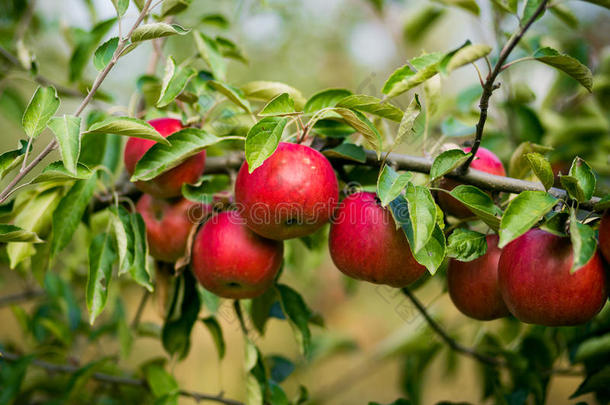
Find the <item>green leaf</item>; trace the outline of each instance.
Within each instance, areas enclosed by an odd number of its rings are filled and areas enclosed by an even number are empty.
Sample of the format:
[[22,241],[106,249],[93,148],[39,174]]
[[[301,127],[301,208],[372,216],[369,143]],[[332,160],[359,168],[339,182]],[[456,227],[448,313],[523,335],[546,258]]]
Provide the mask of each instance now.
[[584,160],[577,156],[573,161],[569,173],[569,175],[575,178],[578,182],[579,187],[583,191],[584,201],[587,201],[591,199],[596,188],[596,179],[594,174],[591,168]]
[[394,97],[401,94],[422,83],[431,77],[438,73],[439,63],[443,57],[443,53],[433,53],[429,54],[424,54],[410,60],[410,64],[405,65],[397,70],[388,78],[383,87],[382,91],[388,97]]
[[108,32],[114,25],[118,18],[112,18],[100,22],[95,25],[89,33],[85,33],[77,39],[76,44],[70,59],[69,66],[69,78],[70,82],[74,82],[80,80],[84,70],[100,42]]
[[544,154],[553,150],[553,148],[547,146],[541,145],[527,141],[520,144],[515,150],[511,156],[509,163],[509,168],[508,172],[511,177],[523,179],[528,174],[531,167],[527,158],[528,153],[535,153]]
[[282,356],[278,355],[273,355],[266,358],[266,362],[269,363],[270,374],[271,380],[278,384],[284,381],[292,374],[295,369],[295,365],[288,359]]
[[151,363],[144,367],[144,373],[147,384],[155,398],[160,398],[177,394],[179,393],[179,386],[175,378],[164,369],[161,364],[155,363]]
[[198,318],[198,315],[201,308],[201,302],[197,288],[197,283],[192,272],[186,270],[175,284],[175,290],[173,298],[162,329],[162,343],[164,348],[170,355],[175,356],[179,359],[184,359],[189,353],[191,342],[191,332]]
[[19,165],[23,160],[25,152],[28,146],[28,141],[24,140],[20,140],[21,147],[18,149],[5,152],[0,155],[0,180],[8,173]]
[[266,159],[274,153],[280,141],[284,128],[288,122],[287,118],[273,117],[266,117],[254,125],[250,130],[247,135],[245,143],[245,150],[246,160],[248,164],[249,173],[251,173],[257,168],[263,164]]
[[169,141],[165,138],[150,125],[145,121],[128,117],[112,117],[103,121],[94,123],[84,134],[114,134],[123,136],[134,137],[152,140],[159,143],[170,145]]
[[451,137],[463,137],[471,135],[475,133],[476,129],[475,125],[468,125],[459,120],[452,116],[450,116],[441,123],[441,130],[444,136]]
[[80,163],[77,164],[75,174],[69,172],[65,167],[63,161],[53,162],[43,169],[42,173],[34,179],[31,183],[56,182],[67,181],[76,179],[81,180],[89,179],[95,172],[91,170],[84,165]]
[[328,157],[349,160],[355,161],[361,163],[366,163],[366,154],[364,149],[360,145],[356,145],[352,143],[348,142],[343,142],[343,143],[333,148],[324,150],[323,154]]
[[22,123],[24,130],[28,137],[33,138],[37,137],[46,127],[48,122],[58,109],[60,104],[60,101],[54,86],[44,87],[39,86],[32,97],[25,111],[22,119]]
[[214,342],[218,353],[219,359],[223,359],[225,355],[226,350],[226,346],[220,324],[214,316],[210,316],[201,320],[212,336]]
[[570,399],[589,393],[606,392],[608,386],[610,382],[610,365],[606,365],[598,371],[593,372],[587,376],[584,380],[579,386],[577,390],[570,396]]
[[227,189],[231,185],[231,181],[229,175],[218,174],[220,175],[203,175],[196,184],[191,185],[186,183],[182,185],[182,195],[187,199],[194,202],[202,204],[212,204],[214,200],[214,194]]
[[311,335],[308,324],[312,314],[311,310],[307,306],[300,294],[296,291],[286,285],[278,284],[276,287],[278,291],[282,308],[288,319],[292,327],[295,334],[303,355],[308,356],[311,350]]
[[76,182],[61,200],[58,205],[53,216],[53,235],[51,243],[51,257],[53,257],[67,246],[77,228],[94,193],[97,181],[97,176],[93,176],[86,180],[80,180]]
[[302,109],[306,101],[301,92],[293,87],[280,82],[264,81],[254,81],[246,84],[241,87],[245,97],[253,100],[267,102],[282,93],[288,93],[293,99],[295,103],[295,108],[299,110]]
[[201,57],[209,66],[213,73],[215,79],[223,81],[226,79],[226,63],[215,40],[211,38],[199,31],[195,31],[193,34],[198,52]]
[[547,191],[553,186],[554,182],[554,175],[549,161],[540,154],[535,152],[526,154],[526,157],[533,172],[536,176],[541,182]]
[[422,186],[418,186],[408,183],[406,188],[405,197],[407,201],[409,210],[411,229],[412,235],[409,240],[412,251],[414,254],[418,252],[426,245],[432,234],[436,225],[436,206],[433,198],[428,188]]
[[476,187],[468,185],[459,185],[450,192],[451,195],[463,204],[467,206],[474,214],[491,228],[496,231],[500,228],[500,218],[497,216],[502,214],[501,210],[495,205],[489,195]]
[[268,116],[281,116],[294,114],[295,112],[294,100],[290,96],[288,93],[282,93],[267,103],[263,108],[258,114],[258,115],[263,117]]
[[[43,235],[47,232],[52,220],[53,213],[61,197],[61,190],[54,188],[38,194],[28,200],[15,217],[13,221],[13,225],[28,231],[33,232],[39,235]],[[6,247],[10,268],[14,269],[20,262],[34,254],[35,250],[32,243],[16,242],[9,242]]]
[[94,56],[93,63],[96,69],[101,71],[110,63],[118,46],[119,38],[117,37],[113,37],[98,47],[95,52]]
[[395,144],[397,145],[401,143],[406,136],[414,135],[414,124],[421,112],[421,106],[418,95],[416,93],[414,97],[405,111],[399,126],[395,140]]
[[339,114],[345,121],[348,124],[362,134],[369,146],[377,152],[379,158],[382,148],[382,141],[380,133],[372,122],[363,114],[358,111],[341,108],[334,108],[333,111]]
[[227,58],[231,58],[247,64],[248,60],[239,46],[232,41],[227,38],[218,35],[215,39],[217,45],[222,55]]
[[304,113],[313,113],[322,109],[327,108],[335,107],[339,101],[340,101],[353,94],[352,92],[346,89],[328,89],[319,92],[310,97],[307,101],[303,109]]
[[162,5],[161,14],[162,18],[170,15],[174,15],[184,11],[188,8],[192,1],[193,0],[164,0]]
[[77,164],[80,153],[80,128],[81,118],[64,114],[63,118],[58,117],[54,117],[49,120],[48,125],[55,135],[58,142],[63,163],[67,171],[74,175],[77,175]]
[[421,8],[406,19],[403,29],[403,36],[407,44],[408,43],[413,43],[418,41],[423,38],[445,13],[445,9],[435,6],[426,6]]
[[217,137],[203,130],[196,128],[185,128],[167,137],[170,145],[158,143],[152,146],[142,157],[137,163],[130,181],[145,181],[150,180],[167,171],[177,166],[190,157],[204,151],[206,147],[217,143],[223,140],[223,138]]
[[446,63],[445,71],[447,74],[458,68],[463,66],[474,62],[488,55],[491,51],[491,47],[487,45],[479,44],[472,45],[470,44],[463,47],[453,54]]
[[2,366],[2,371],[0,375],[0,383],[2,383],[3,388],[0,392],[0,404],[5,405],[12,404],[16,404],[15,400],[21,395],[21,390],[22,384],[26,376],[26,373],[30,364],[34,360],[34,356],[30,355],[21,357],[15,362],[4,361],[0,354],[0,363]]
[[561,175],[559,178],[561,183],[563,187],[568,193],[569,197],[579,202],[586,201],[584,192],[580,185],[578,180],[576,177],[567,175],[565,176]]
[[38,236],[35,232],[29,231],[13,225],[5,224],[0,224],[0,243],[17,242],[21,242],[42,243],[43,241]]
[[215,26],[222,29],[227,29],[230,24],[228,20],[224,15],[215,13],[213,14],[207,14],[202,16],[200,20],[201,23],[210,25]]
[[453,6],[461,8],[479,17],[480,12],[480,8],[475,0],[435,0],[441,3],[449,6]]
[[486,253],[487,249],[486,235],[481,233],[462,228],[456,228],[448,238],[447,255],[449,257],[454,258],[462,262],[468,262],[476,259]]
[[525,233],[541,219],[546,213],[550,211],[557,202],[557,199],[543,191],[522,191],[516,198],[511,201],[502,217],[499,233],[500,237],[498,246],[502,248],[512,241]]
[[245,99],[240,90],[229,85],[228,84],[213,80],[211,80],[206,83],[217,91],[224,95],[231,101],[240,107],[248,113],[251,113],[250,103]]
[[549,8],[550,12],[567,25],[571,28],[576,29],[579,27],[579,21],[577,16],[572,12],[570,8],[562,4],[556,4]]
[[391,167],[385,164],[377,180],[377,194],[380,200],[382,207],[386,207],[392,201],[398,197],[402,191],[407,185],[413,176],[410,172],[399,174]]
[[138,27],[134,30],[130,38],[132,42],[139,42],[153,39],[175,35],[184,35],[191,31],[176,24],[170,24],[162,22],[157,22],[155,23],[145,24]]
[[126,272],[133,263],[134,255],[134,250],[135,236],[131,224],[130,214],[122,205],[117,207],[111,207],[110,211],[112,214],[111,222],[115,237],[119,262],[119,276]]
[[583,0],[585,1],[594,4],[610,9],[610,1],[608,0]]
[[103,233],[96,236],[93,240],[89,249],[89,269],[86,292],[86,297],[87,307],[90,313],[90,324],[93,324],[98,315],[101,313],[107,301],[108,291],[112,273],[112,267],[117,257],[114,241],[108,233]]
[[470,153],[466,153],[460,149],[452,149],[444,152],[435,158],[430,170],[430,177],[431,181],[435,180],[451,172],[455,169],[463,164],[472,154]]
[[335,106],[349,109],[353,109],[386,118],[396,122],[401,122],[404,113],[398,108],[387,102],[383,102],[378,98],[366,95],[350,95],[340,100]]
[[149,266],[148,259],[149,248],[146,233],[146,227],[143,219],[139,213],[131,213],[130,218],[131,228],[134,236],[133,249],[133,261],[128,269],[128,271],[132,279],[137,283],[146,288],[151,292],[153,291],[152,276],[152,272]]
[[124,15],[127,10],[129,6],[129,0],[112,0],[113,4],[115,7],[118,16],[121,17]]
[[537,50],[533,56],[537,60],[564,72],[577,81],[590,92],[592,92],[593,84],[593,77],[590,69],[571,56],[560,53],[554,49],[547,47]]
[[[525,0],[525,4],[523,12],[523,16],[521,18],[521,23],[523,24],[531,19],[535,12],[542,2],[542,0]],[[537,19],[541,18],[544,14],[546,10],[544,9],[541,14],[537,17]]]
[[574,355],[574,362],[580,363],[589,360],[593,360],[606,357],[610,351],[610,334],[606,334],[604,335],[591,337],[580,343]]
[[597,242],[595,232],[592,228],[579,222],[576,217],[573,209],[570,218],[570,238],[572,243],[573,253],[573,263],[571,269],[571,273],[573,273],[580,269],[589,262],[596,252],[597,248]]
[[196,70],[189,66],[184,67],[176,65],[175,61],[172,56],[169,56],[166,63],[164,76],[160,94],[156,104],[158,108],[164,107],[171,103],[184,89],[191,78],[197,73]]
[[596,204],[594,207],[595,211],[603,211],[610,208],[610,194],[608,194],[603,197]]
[[426,106],[428,112],[430,116],[435,115],[438,110],[441,98],[441,85],[442,83],[440,75],[437,75],[424,82],[424,94]]

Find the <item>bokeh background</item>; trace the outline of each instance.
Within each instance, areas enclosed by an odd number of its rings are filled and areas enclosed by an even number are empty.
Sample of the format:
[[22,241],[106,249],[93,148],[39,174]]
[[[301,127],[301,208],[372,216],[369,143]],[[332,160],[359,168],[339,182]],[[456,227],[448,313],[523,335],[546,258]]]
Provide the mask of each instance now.
[[[202,27],[207,33],[224,35],[240,45],[249,63],[231,62],[227,80],[236,86],[252,80],[282,81],[299,89],[307,96],[328,87],[347,88],[357,93],[381,96],[381,86],[392,71],[421,52],[448,51],[468,40],[495,46],[497,40],[506,41],[500,30],[512,31],[519,22],[515,19],[496,19],[489,1],[478,1],[480,16],[458,7],[427,1],[386,1],[382,10],[375,6],[382,2],[362,0],[194,0],[188,12],[177,16],[176,21],[186,27]],[[420,390],[423,404],[444,400],[480,402],[482,382],[474,362],[460,357],[441,345],[403,295],[389,288],[347,281],[332,264],[325,248],[312,253],[299,241],[287,242],[287,263],[284,280],[303,294],[310,306],[324,317],[324,328],[314,327],[315,349],[311,359],[302,359],[288,324],[272,318],[265,338],[256,339],[263,353],[284,355],[296,364],[296,370],[286,383],[288,393],[295,394],[300,383],[308,387],[311,396],[326,404],[360,404],[369,401],[390,402],[401,396],[407,384],[424,383],[411,389]],[[549,44],[582,60],[595,71],[596,98],[587,96],[575,84],[550,67],[528,61],[500,78],[505,85],[492,97],[492,116],[485,141],[507,164],[515,145],[526,139],[556,147],[552,158],[563,171],[575,155],[583,155],[600,174],[600,191],[608,193],[610,137],[609,133],[610,85],[610,11],[583,1],[560,2],[570,14],[547,13],[529,34],[530,43]],[[60,83],[67,83],[71,49],[68,32],[74,27],[88,29],[97,21],[115,16],[111,0],[39,0],[26,41],[36,54],[41,74]],[[219,362],[212,338],[201,324],[195,325],[190,356],[172,367],[183,388],[212,393],[224,391],[228,397],[243,398],[243,339],[230,302],[222,302],[219,315],[227,343],[227,357]],[[466,345],[473,345],[486,330],[503,331],[508,344],[515,328],[514,321],[472,322],[455,310],[446,293],[442,273],[417,290],[418,296],[451,333]],[[35,86],[28,74],[3,67],[0,85],[0,150],[12,149],[23,135],[20,117]],[[152,47],[147,43],[121,60],[101,89],[115,98],[111,103],[98,102],[98,106],[114,112],[126,111],[136,89],[136,79],[148,69]],[[475,123],[478,79],[474,68],[465,67],[442,79],[441,111],[458,111],[461,122],[470,127]],[[147,359],[165,355],[159,340],[139,337],[130,355],[119,363],[129,370]],[[73,356],[79,362],[118,352],[116,340],[108,338],[93,346],[84,341],[75,345]],[[578,377],[558,376],[551,383],[548,403],[564,404],[580,382]],[[11,307],[0,307],[0,341],[20,343],[22,336]],[[169,38],[163,52],[182,60],[196,52],[190,37]],[[0,272],[0,296],[21,290],[27,282],[3,265]],[[112,289],[109,304],[119,295],[126,301],[128,317],[135,311],[141,292],[134,285]],[[156,295],[147,306],[141,321],[155,325],[163,323]],[[452,138],[451,128],[436,124],[432,139],[460,143],[465,137]],[[0,6],[0,30],[11,31],[14,21],[10,19],[11,0]],[[219,12],[230,21],[229,27],[200,24],[203,16]],[[86,274],[86,261],[61,263],[75,273]],[[425,154],[423,146],[407,143],[396,150],[413,154]],[[80,100],[64,98],[58,113],[70,113]],[[494,106],[516,101],[512,114],[497,111]],[[132,3],[123,24],[129,27],[138,13]],[[459,103],[474,92],[475,96],[465,110]],[[96,70],[90,65],[83,76],[91,81]],[[431,352],[440,351],[431,362],[420,353]],[[404,109],[412,96],[395,100]],[[44,132],[40,139],[50,139],[51,134]],[[577,27],[570,18],[577,15]],[[105,37],[117,35],[116,29]]]

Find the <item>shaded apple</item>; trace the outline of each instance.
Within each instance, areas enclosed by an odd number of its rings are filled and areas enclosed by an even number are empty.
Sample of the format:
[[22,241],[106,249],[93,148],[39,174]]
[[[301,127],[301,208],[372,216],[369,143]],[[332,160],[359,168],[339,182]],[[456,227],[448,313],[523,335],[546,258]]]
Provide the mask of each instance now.
[[[470,165],[471,168],[495,175],[505,176],[506,174],[503,164],[495,154],[486,148],[480,147],[477,152],[475,158]],[[459,218],[466,218],[474,215],[468,208],[446,192],[438,192],[437,197],[438,203],[444,212]],[[442,178],[439,182],[439,187],[446,190],[450,191],[462,183],[452,179],[446,178]],[[472,148],[465,148],[464,152],[469,153]]]
[[381,206],[379,201],[374,193],[364,192],[359,192],[346,197],[338,208],[330,228],[329,243],[329,248],[332,259],[337,268],[348,276],[357,279],[379,284],[385,284],[395,287],[403,287],[415,281],[425,273],[426,269],[415,260],[412,254],[406,237],[403,231],[397,228],[389,210]]
[[273,154],[259,167],[248,174],[248,163],[244,162],[237,177],[235,188],[235,197],[242,216],[251,230],[267,238],[279,240],[305,236],[314,232],[330,220],[334,209],[338,201],[338,182],[331,165],[321,153],[307,146],[281,142]]
[[212,208],[208,205],[197,204],[184,199],[174,202],[155,198],[145,193],[137,203],[136,210],[142,217],[146,225],[146,231],[151,255],[158,260],[168,262],[174,262],[184,255],[190,230],[196,224],[204,220],[211,212]]
[[573,251],[570,239],[566,237],[561,237],[539,229],[532,229],[504,247],[500,256],[498,277],[501,294],[510,312],[523,322],[532,323],[548,326],[565,326],[581,324],[587,322],[599,312],[606,301],[607,286],[601,256],[597,251],[587,264],[572,274],[570,272],[573,262]]
[[260,295],[272,285],[282,263],[283,251],[283,242],[263,238],[250,230],[236,211],[227,211],[215,215],[199,230],[194,243],[192,254],[192,268],[199,282],[208,290],[222,297],[235,299],[252,298]]
[[[142,191],[158,198],[167,198],[181,196],[181,185],[194,183],[199,179],[204,170],[206,153],[203,151],[187,159],[179,165],[173,168],[149,181],[141,181],[135,182],[136,187]],[[131,176],[134,172],[136,164],[142,157],[155,143],[151,140],[131,137],[127,142],[124,153],[124,161],[126,169]],[[161,118],[148,121],[162,136],[166,137],[184,128],[180,121],[172,118]]]
[[610,264],[610,211],[606,211],[606,212],[603,216],[601,221],[599,225],[599,249],[608,264]]
[[498,246],[498,235],[486,235],[487,249],[485,254],[472,261],[464,262],[453,259],[449,261],[447,276],[449,294],[456,307],[464,314],[472,318],[480,320],[491,320],[507,316],[510,314],[502,298],[498,285],[498,266],[501,250]]

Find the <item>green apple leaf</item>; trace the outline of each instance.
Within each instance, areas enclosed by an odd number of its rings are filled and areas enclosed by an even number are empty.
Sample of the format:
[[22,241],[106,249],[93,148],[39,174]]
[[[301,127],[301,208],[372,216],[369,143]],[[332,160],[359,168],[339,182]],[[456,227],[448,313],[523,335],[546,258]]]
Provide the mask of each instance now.
[[283,93],[288,93],[293,99],[295,103],[295,108],[298,110],[303,109],[306,102],[306,100],[300,91],[291,86],[280,82],[264,81],[253,81],[247,83],[240,88],[246,98],[257,101],[267,102],[279,95]]
[[421,186],[416,186],[409,182],[406,188],[405,195],[408,205],[411,227],[410,231],[412,235],[409,240],[412,251],[414,254],[418,252],[425,246],[432,235],[436,225],[436,217],[437,211],[435,202],[428,188]]
[[296,112],[293,100],[288,93],[282,93],[274,98],[268,102],[258,114],[258,115],[263,117],[268,116],[282,116],[295,114]]
[[110,63],[118,46],[119,41],[119,37],[113,37],[99,46],[96,50],[94,54],[93,63],[96,69],[101,71]]
[[284,313],[289,321],[295,334],[303,355],[308,356],[311,350],[311,333],[309,329],[309,322],[312,316],[312,312],[307,305],[299,293],[287,285],[279,284],[276,287],[280,298],[280,302]]
[[545,192],[541,191],[522,191],[516,198],[511,201],[502,217],[499,233],[499,247],[502,248],[512,241],[525,233],[537,223],[544,215],[550,211],[557,202],[557,199]]
[[571,269],[571,274],[577,271],[587,264],[595,254],[597,249],[597,243],[595,231],[590,226],[580,223],[577,219],[573,209],[570,216],[570,238],[572,243],[573,253],[573,263]]
[[90,61],[93,54],[100,42],[106,35],[111,28],[115,25],[117,18],[111,18],[98,22],[87,34],[86,32],[76,37],[75,46],[72,53],[69,64],[69,78],[70,82],[76,82],[80,80],[86,67]]
[[398,69],[388,78],[383,87],[382,93],[387,95],[388,98],[397,96],[424,82],[438,73],[439,64],[444,55],[441,53],[432,53],[430,54],[424,54],[418,57],[411,59],[410,63]]
[[596,5],[610,9],[610,1],[608,0],[583,0],[592,4],[596,4]]
[[133,260],[128,270],[131,277],[135,282],[146,288],[151,292],[153,291],[152,276],[152,272],[149,265],[148,258],[149,248],[146,233],[146,227],[143,219],[139,213],[131,213],[130,216],[131,227],[133,232],[134,238]]
[[326,89],[315,94],[310,97],[307,101],[304,107],[303,111],[306,113],[312,113],[321,110],[325,108],[331,108],[336,106],[338,102],[352,95],[352,91],[345,89]]
[[208,65],[212,71],[215,79],[222,81],[226,80],[226,63],[218,46],[217,42],[200,31],[194,31],[193,36],[194,34],[195,43],[200,56]]
[[80,153],[80,128],[81,118],[79,117],[64,115],[62,118],[58,117],[54,117],[49,120],[48,125],[55,135],[58,142],[63,163],[65,167],[71,174],[76,175],[77,171],[77,164]]
[[345,121],[348,124],[358,131],[365,139],[372,149],[375,149],[379,158],[382,148],[382,139],[380,133],[372,122],[363,114],[356,110],[351,110],[343,108],[334,108],[333,111],[339,114]]
[[412,100],[407,108],[404,113],[398,129],[397,134],[395,140],[395,144],[399,144],[406,138],[410,136],[415,134],[414,129],[414,125],[417,119],[421,112],[421,106],[418,95],[416,93]]
[[80,163],[77,164],[75,173],[69,172],[65,167],[63,161],[53,162],[43,169],[42,173],[33,180],[31,184],[47,182],[53,182],[75,180],[82,180],[89,179],[95,172],[84,165]]
[[189,66],[184,67],[182,66],[177,66],[173,57],[169,56],[167,60],[160,94],[155,106],[159,108],[164,107],[171,103],[184,89],[191,78],[197,73],[196,70]]
[[402,191],[407,185],[413,176],[410,172],[399,174],[391,167],[385,164],[377,180],[377,194],[380,200],[382,207],[386,207],[392,201],[398,197]]
[[190,30],[184,28],[177,24],[170,24],[162,22],[157,22],[155,23],[145,24],[138,27],[134,30],[130,38],[132,42],[140,42],[153,39],[175,35],[186,35]]
[[175,284],[173,301],[166,316],[165,322],[162,329],[162,344],[167,353],[180,359],[184,359],[189,354],[191,343],[191,332],[197,320],[201,307],[201,300],[197,288],[197,283],[192,272],[186,270]]
[[211,80],[206,83],[214,89],[227,97],[232,102],[240,107],[248,113],[251,113],[250,103],[245,99],[243,94],[241,90],[227,84],[215,80]]
[[76,230],[93,195],[97,184],[97,176],[92,176],[86,180],[80,180],[75,183],[61,200],[58,205],[53,216],[53,231],[50,254],[53,257],[67,246]]
[[478,232],[462,228],[456,228],[451,234],[448,239],[447,256],[463,262],[470,262],[482,256],[486,253],[487,249],[486,235]]
[[111,222],[116,242],[118,258],[119,258],[119,276],[127,272],[129,268],[133,263],[134,255],[134,250],[135,236],[131,224],[130,214],[122,205],[117,207],[111,207],[110,211],[112,214]]
[[217,350],[218,356],[221,361],[224,357],[226,352],[226,346],[221,326],[217,319],[213,316],[208,316],[210,317],[203,318],[202,321],[204,325],[210,333],[212,337]]
[[442,65],[447,74],[456,69],[463,66],[474,62],[488,55],[491,51],[491,47],[487,45],[477,44],[473,45],[469,44],[458,50],[450,56],[447,61],[443,61]]
[[29,231],[21,228],[17,226],[6,224],[0,224],[0,243],[17,242],[22,242],[41,243],[45,241],[41,240],[35,232]]
[[452,149],[444,152],[435,158],[430,171],[430,180],[433,181],[451,172],[455,169],[463,164],[473,154],[469,153],[466,153],[460,149]]
[[112,0],[112,2],[116,10],[119,17],[122,17],[126,12],[129,6],[129,0]]
[[158,132],[150,124],[145,121],[128,117],[112,117],[102,121],[92,124],[84,134],[114,134],[123,136],[140,138],[152,140],[159,143],[169,145],[169,141]]
[[0,180],[8,173],[22,163],[24,156],[28,146],[28,141],[24,140],[20,140],[19,142],[21,146],[20,148],[2,153],[0,156]]
[[221,36],[216,36],[215,40],[217,44],[222,55],[226,58],[231,58],[239,61],[245,64],[248,64],[248,58],[244,54],[241,48],[235,43],[229,39]]
[[595,211],[603,211],[607,209],[610,209],[610,194],[607,194],[598,201],[594,207]]
[[247,135],[245,143],[245,150],[246,160],[248,164],[249,173],[251,173],[257,168],[263,164],[265,160],[274,153],[279,143],[285,126],[286,126],[288,119],[284,117],[265,117],[251,128]]
[[563,187],[568,193],[569,197],[579,202],[583,202],[586,201],[585,194],[577,178],[573,176],[565,175],[566,176],[561,175],[559,178],[561,183]]
[[225,190],[230,186],[231,182],[230,177],[224,174],[220,174],[216,175],[203,175],[196,184],[182,184],[182,195],[187,199],[194,202],[202,204],[212,204],[214,196],[214,193]]
[[[560,53],[554,49],[547,47],[537,50],[533,56],[537,60],[564,72],[577,81],[590,92],[592,92],[593,86],[593,76],[589,68],[581,63],[576,59],[568,55]],[[533,1],[540,1],[538,0],[530,0]]]
[[343,143],[333,148],[324,150],[323,154],[328,157],[349,160],[355,161],[361,163],[366,163],[366,155],[365,151],[362,146],[358,145],[348,142],[343,142]]
[[591,199],[596,188],[596,178],[594,173],[590,166],[582,159],[580,157],[576,157],[573,162],[569,171],[569,175],[575,178],[578,182],[578,184],[583,193],[584,202]]
[[155,404],[161,404],[166,405],[177,404],[177,397],[179,394],[179,385],[174,377],[162,367],[162,365],[156,362],[148,363],[144,368],[144,374],[147,384],[151,391],[154,397],[162,400],[155,401]]
[[54,87],[50,86],[46,87],[39,86],[32,97],[25,111],[22,119],[22,123],[24,130],[28,137],[33,138],[37,137],[46,127],[48,122],[58,109],[60,104],[60,100]]
[[182,12],[188,8],[192,1],[193,0],[164,0],[162,5],[161,14],[161,18],[177,14]]
[[[523,14],[521,18],[521,22],[524,23],[530,19],[541,4],[542,0],[525,0],[525,5],[523,10]],[[545,8],[540,15],[536,18],[536,20],[540,19],[544,14],[546,10]]]
[[475,0],[435,0],[448,6],[452,6],[460,8],[471,13],[476,16],[479,16],[480,12],[480,8]]
[[522,179],[527,176],[531,168],[530,164],[527,157],[528,153],[535,153],[544,154],[553,150],[553,148],[547,146],[541,145],[527,141],[520,144],[515,150],[511,156],[509,163],[508,172],[511,177]]
[[353,109],[382,117],[397,122],[401,122],[404,113],[398,108],[390,103],[381,101],[380,99],[372,96],[364,95],[350,95],[340,100],[335,106],[349,109]]
[[206,14],[201,17],[200,22],[207,25],[214,26],[221,29],[225,29],[229,28],[230,24],[229,20],[225,16],[221,14],[215,13],[210,14]]
[[499,215],[502,215],[502,211],[494,204],[490,196],[476,187],[469,185],[459,185],[450,192],[451,195],[463,204],[467,206],[474,214],[491,228],[496,231],[500,228],[500,220]]
[[535,152],[526,154],[526,157],[533,172],[536,176],[541,182],[547,191],[553,186],[554,180],[554,175],[549,161],[540,154]]
[[168,136],[169,145],[158,143],[152,146],[137,163],[130,181],[145,181],[150,180],[167,171],[177,166],[190,157],[196,155],[201,152],[206,148],[223,140],[223,138],[213,135],[201,129],[195,128],[186,128]]
[[107,301],[108,291],[112,274],[112,267],[117,258],[115,243],[112,237],[107,233],[103,233],[96,236],[93,240],[89,249],[89,270],[86,291],[86,301],[90,316],[90,324],[93,324],[95,320],[103,310]]

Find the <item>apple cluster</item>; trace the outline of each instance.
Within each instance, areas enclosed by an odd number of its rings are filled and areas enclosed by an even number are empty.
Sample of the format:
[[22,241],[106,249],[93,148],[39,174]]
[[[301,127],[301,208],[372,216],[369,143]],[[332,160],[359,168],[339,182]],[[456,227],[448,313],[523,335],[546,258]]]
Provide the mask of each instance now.
[[[240,168],[235,184],[235,210],[214,213],[210,205],[193,203],[181,197],[182,185],[196,182],[204,172],[205,152],[201,152],[152,180],[134,184],[144,193],[136,207],[146,224],[151,255],[161,261],[174,262],[186,254],[189,237],[201,218],[208,219],[195,235],[191,256],[192,270],[203,287],[222,297],[239,299],[259,296],[273,284],[282,264],[283,240],[309,235],[330,221],[329,252],[336,267],[350,278],[402,288],[419,279],[427,270],[413,258],[405,233],[396,227],[390,211],[382,206],[374,192],[359,192],[349,195],[339,204],[338,181],[330,162],[319,152],[306,145],[281,142],[274,153],[259,167],[250,172],[247,161]],[[525,322],[551,326],[573,325],[588,321],[600,311],[606,300],[608,291],[602,255],[610,261],[610,215],[606,214],[601,222],[599,235],[600,249],[584,267],[572,273],[573,252],[570,239],[538,229],[532,229],[503,248],[498,248],[498,235],[486,235],[487,252],[469,263],[450,259],[447,276],[449,294],[456,307],[467,316],[480,320],[490,320],[512,315]],[[485,148],[479,148],[471,167],[497,175],[505,175],[504,167],[496,155]],[[136,163],[155,142],[131,137],[125,148],[125,165],[128,172],[133,173]],[[448,214],[460,218],[473,216],[469,209],[445,192],[436,196],[440,207]],[[183,128],[179,120],[162,118],[149,122],[164,138]],[[442,179],[440,186],[449,191],[460,184],[454,180]]]

